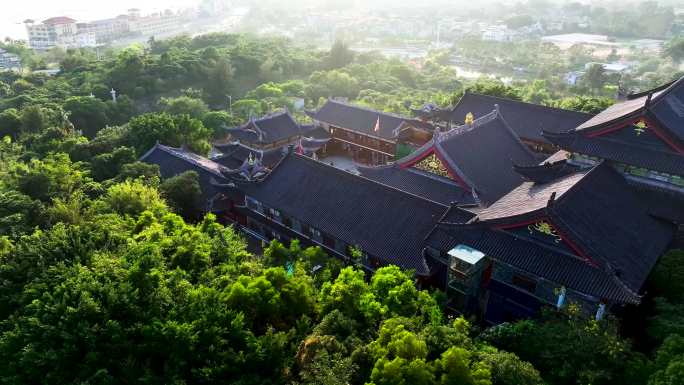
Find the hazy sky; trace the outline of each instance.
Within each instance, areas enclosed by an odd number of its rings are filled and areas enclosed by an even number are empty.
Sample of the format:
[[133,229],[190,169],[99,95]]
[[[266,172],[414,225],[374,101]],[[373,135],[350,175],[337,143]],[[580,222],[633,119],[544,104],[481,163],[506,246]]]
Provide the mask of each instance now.
[[7,36],[15,38],[26,38],[26,33],[22,21],[26,19],[34,19],[38,21],[54,16],[68,16],[81,21],[87,21],[112,17],[126,12],[128,8],[139,8],[144,13],[155,11],[192,7],[198,4],[199,0],[55,0],[17,0],[19,1],[2,0],[0,15],[0,38]]

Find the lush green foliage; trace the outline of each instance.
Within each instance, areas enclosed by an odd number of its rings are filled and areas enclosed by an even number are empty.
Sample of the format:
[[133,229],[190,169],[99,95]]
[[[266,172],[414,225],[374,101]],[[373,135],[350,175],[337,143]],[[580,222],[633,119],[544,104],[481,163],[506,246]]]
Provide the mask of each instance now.
[[[556,87],[558,79],[543,76],[543,61],[536,70],[542,80],[507,83],[490,79],[463,81],[449,64],[447,52],[432,52],[422,66],[351,51],[340,41],[327,52],[300,47],[286,40],[222,34],[151,41],[149,49],[135,46],[105,53],[100,61],[90,50],[68,51],[52,50],[41,57],[17,48],[31,68],[45,67],[45,61],[59,61],[62,72],[54,77],[29,73],[0,72],[0,356],[0,382],[9,384],[118,383],[355,384],[443,384],[504,385],[649,383],[653,385],[678,383],[684,358],[681,253],[667,255],[653,273],[651,288],[658,297],[647,331],[657,351],[647,356],[634,352],[613,323],[588,321],[573,314],[553,314],[543,319],[501,326],[482,334],[465,319],[444,317],[443,293],[417,289],[412,273],[390,265],[377,270],[372,278],[352,261],[350,266],[328,257],[321,248],[271,242],[258,256],[248,252],[246,243],[232,228],[223,226],[211,215],[204,217],[198,175],[192,171],[161,181],[159,167],[138,161],[138,157],[158,142],[208,154],[210,140],[223,138],[226,128],[286,106],[300,119],[304,117],[294,106],[318,107],[326,98],[344,96],[376,109],[405,114],[429,102],[444,106],[457,102],[464,90],[596,113],[611,103],[602,84],[596,83],[595,97],[576,94],[586,88]],[[579,48],[571,52],[578,65],[586,53]],[[552,57],[556,51],[545,45],[538,55]],[[527,18],[510,18],[508,23],[527,23]],[[111,100],[110,89],[117,90],[117,101]],[[676,60],[674,48],[665,51]]]

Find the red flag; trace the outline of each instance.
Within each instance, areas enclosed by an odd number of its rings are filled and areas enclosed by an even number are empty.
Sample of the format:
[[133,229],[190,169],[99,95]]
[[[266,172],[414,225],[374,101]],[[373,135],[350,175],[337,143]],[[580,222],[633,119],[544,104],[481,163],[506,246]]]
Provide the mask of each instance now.
[[380,130],[380,117],[378,116],[374,129],[374,132],[379,132]]

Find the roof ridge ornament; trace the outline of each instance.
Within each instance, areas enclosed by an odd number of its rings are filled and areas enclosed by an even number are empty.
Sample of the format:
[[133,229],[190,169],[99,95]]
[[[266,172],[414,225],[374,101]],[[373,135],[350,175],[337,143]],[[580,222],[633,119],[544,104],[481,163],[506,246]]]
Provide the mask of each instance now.
[[438,141],[442,141],[447,139],[453,136],[457,136],[470,131],[480,126],[495,120],[499,117],[498,109],[494,109],[493,111],[487,114],[473,120],[471,124],[464,124],[453,127],[448,130],[448,131],[441,133],[437,139]]
[[556,191],[553,191],[551,194],[547,203],[547,207],[551,207],[555,203],[556,195]]
[[468,112],[465,117],[464,123],[467,125],[472,125],[474,121],[475,120],[474,115],[472,112]]

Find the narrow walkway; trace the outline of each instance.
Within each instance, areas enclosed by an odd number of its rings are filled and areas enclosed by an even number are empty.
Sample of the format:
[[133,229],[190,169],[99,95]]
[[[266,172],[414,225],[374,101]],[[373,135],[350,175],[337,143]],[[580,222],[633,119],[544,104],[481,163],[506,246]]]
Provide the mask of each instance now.
[[338,155],[328,156],[329,157],[320,158],[319,161],[325,163],[342,170],[356,174],[360,173],[359,172],[354,162],[350,158]]

